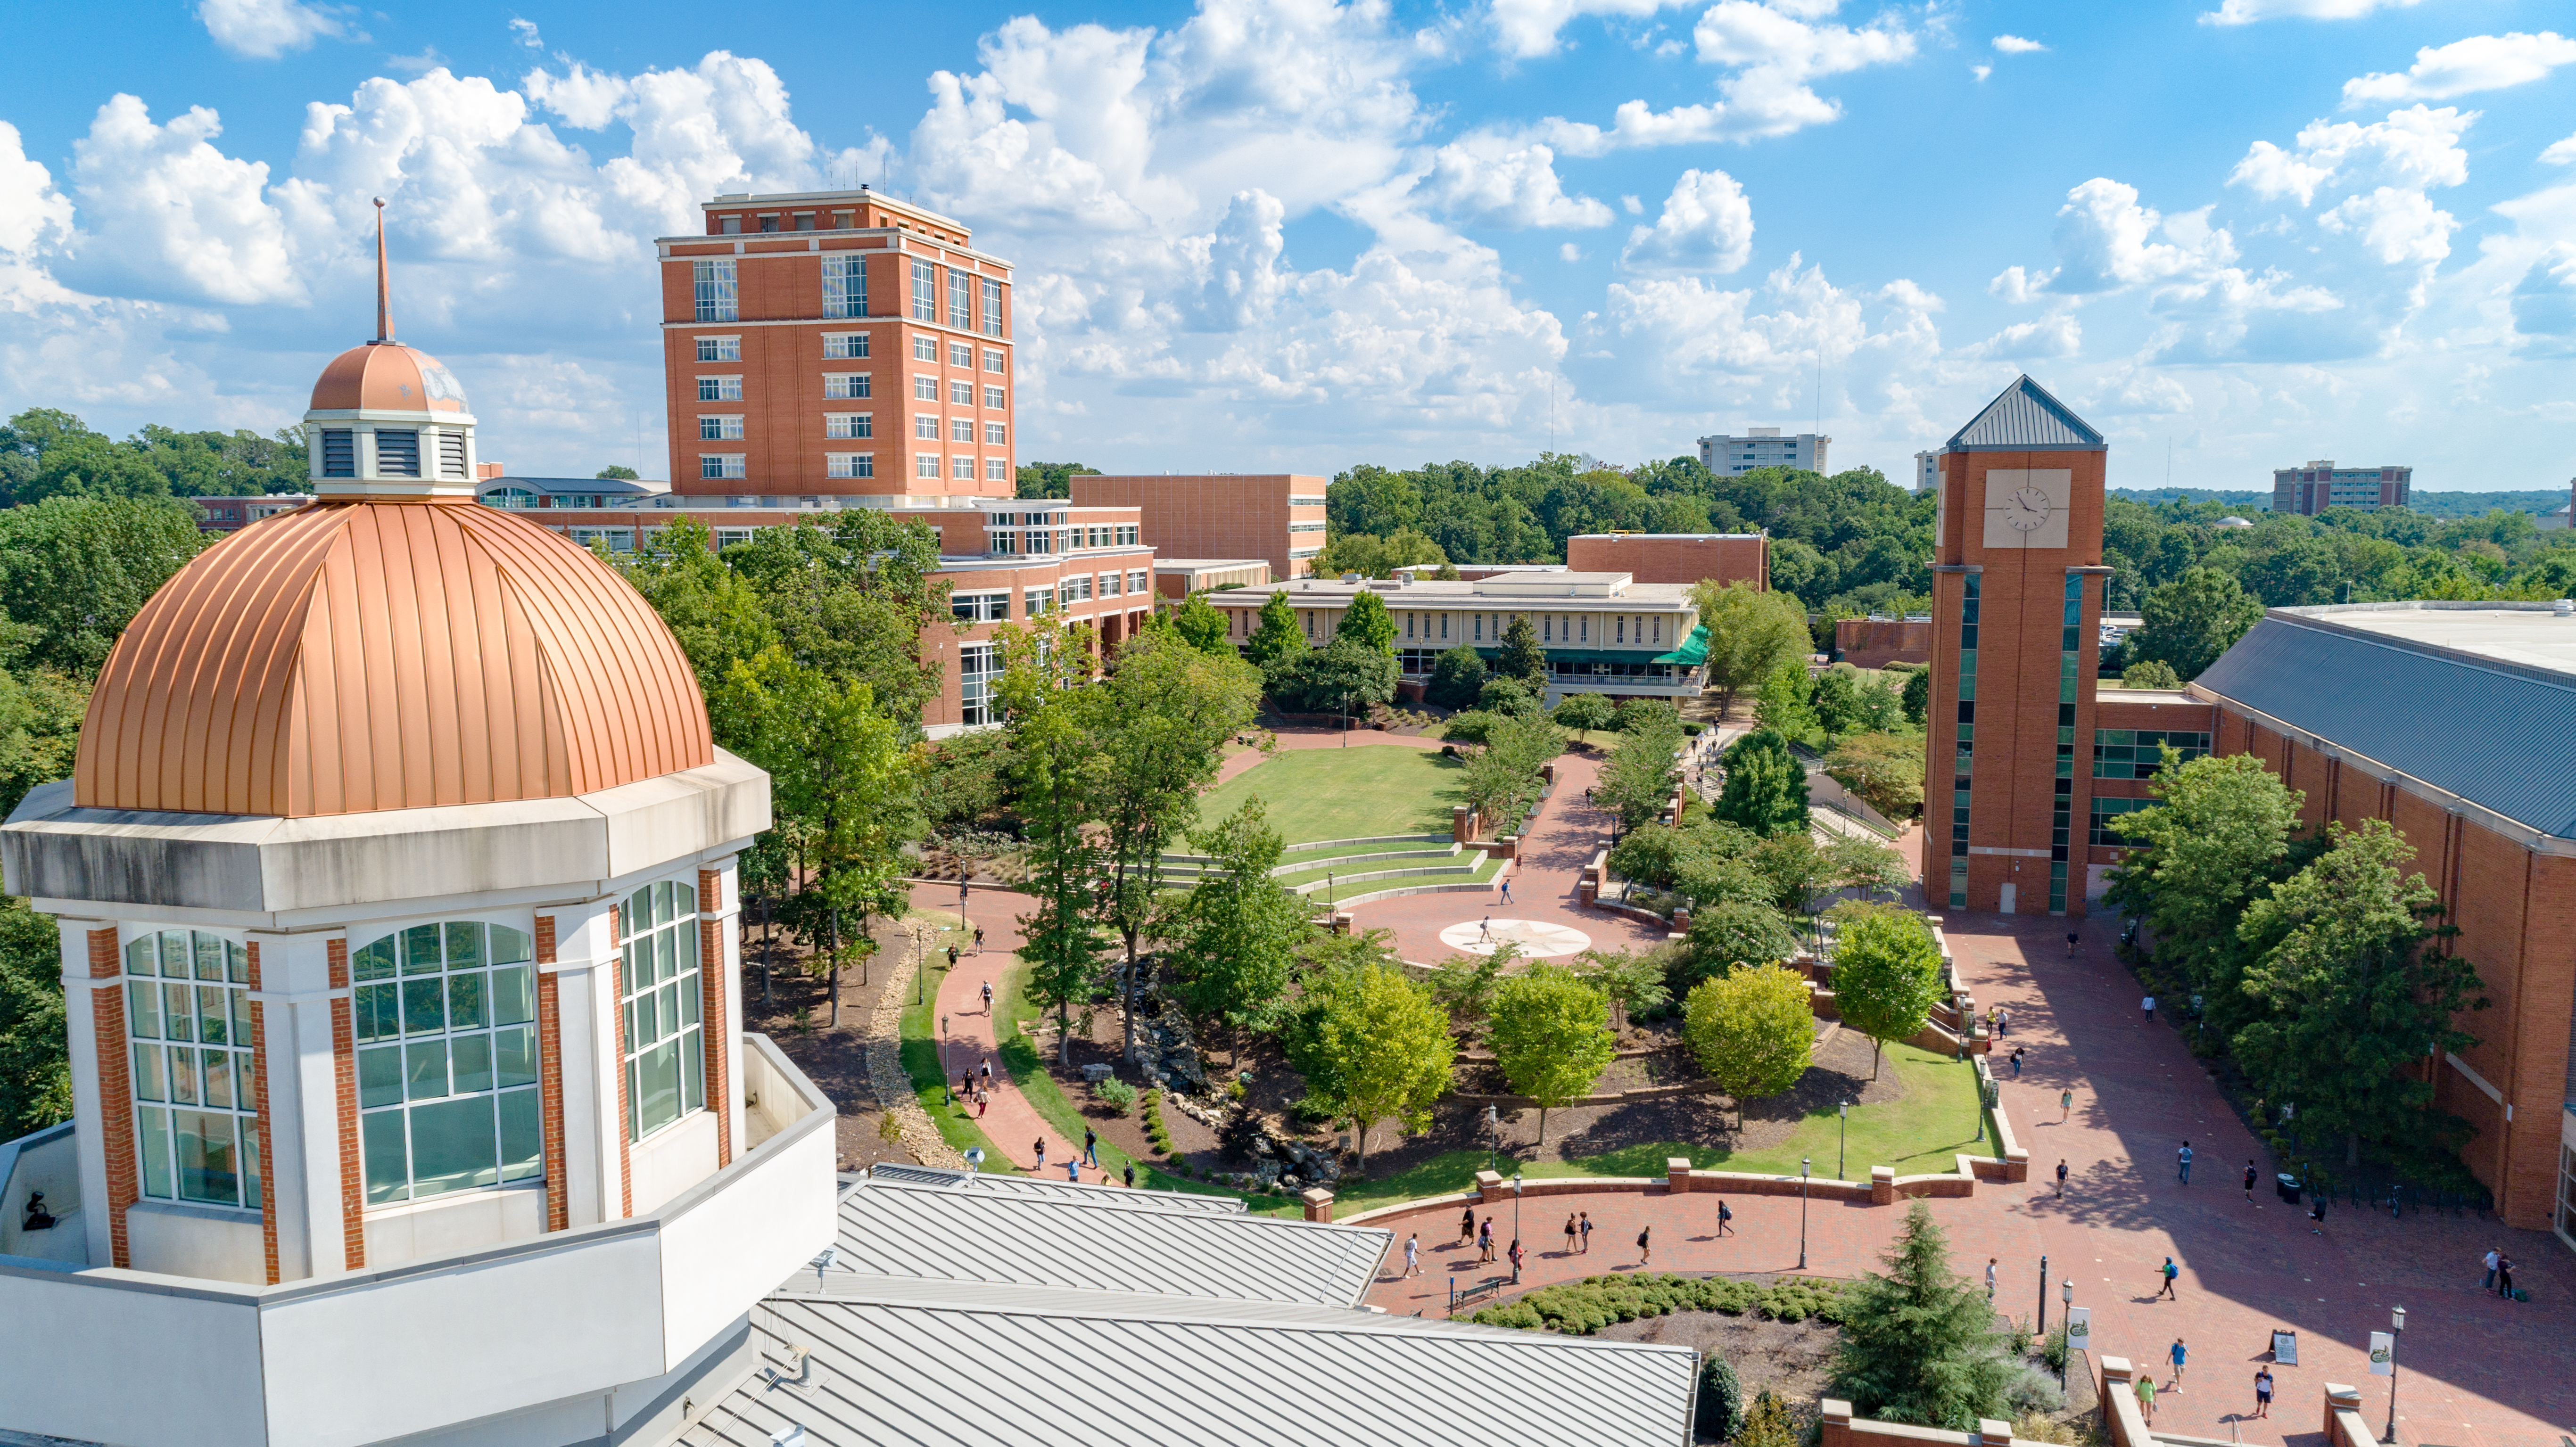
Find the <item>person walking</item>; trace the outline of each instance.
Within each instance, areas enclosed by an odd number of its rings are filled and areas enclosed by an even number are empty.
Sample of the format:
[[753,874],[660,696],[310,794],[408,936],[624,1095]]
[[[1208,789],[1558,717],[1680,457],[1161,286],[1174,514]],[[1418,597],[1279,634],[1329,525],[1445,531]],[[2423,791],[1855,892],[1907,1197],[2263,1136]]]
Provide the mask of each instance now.
[[1492,1221],[1490,1215],[1481,1222],[1477,1236],[1480,1252],[1479,1263],[1491,1262],[1495,1259],[1494,1251]]
[[984,931],[980,926],[973,929],[973,937],[972,952],[980,953],[984,940]]
[[2070,1115],[2073,1097],[2071,1088],[2061,1090],[2061,1124],[2066,1123]]
[[2311,1195],[2311,1206],[2312,1234],[2321,1235],[2322,1222],[2326,1217],[2326,1199],[2324,1191],[2320,1190]]
[[2186,1361],[2186,1348],[2183,1338],[2178,1336],[2170,1348],[2168,1354],[2173,1370],[2171,1389],[2178,1392],[2181,1388]]
[[1509,876],[1505,875],[1500,881],[1500,903],[1507,905],[1512,904],[1511,881]]
[[2071,931],[2066,938],[2068,958],[2072,958],[2076,955],[2080,941],[2080,934]]
[[1123,1170],[1123,1179],[1127,1188],[1133,1189],[1135,1185],[1135,1168],[1131,1161]]
[[1046,1139],[1042,1136],[1036,1139],[1034,1147],[1036,1166],[1037,1171],[1043,1172],[1045,1166],[1046,1148]]
[[2514,1264],[2509,1256],[2500,1256],[2498,1271],[2498,1293],[2500,1298],[2511,1301],[2516,1299],[2513,1277]]
[[983,1117],[988,1109],[990,1093],[988,1089],[979,1087],[976,1091],[974,1096],[977,1106],[977,1114],[979,1119]]
[[959,954],[957,947],[952,943],[946,947],[945,953],[949,970],[953,970],[958,962]]
[[1521,1277],[1524,1254],[1521,1242],[1516,1236],[1511,1242],[1507,1252],[1507,1258],[1512,1268],[1512,1279],[1516,1285]]
[[2173,1299],[2177,1301],[2176,1283],[2178,1278],[2178,1267],[2172,1257],[2167,1255],[2161,1269],[2162,1284],[2160,1291],[2154,1299]]
[[1490,915],[1480,921],[1479,938],[1479,943],[1490,944],[1492,939],[1490,920]]
[[2147,994],[2142,999],[2142,1008],[2145,1023],[2153,1023],[2156,1002],[2153,994]]
[[989,981],[983,984],[981,988],[981,995],[984,1011],[988,1016],[992,1013],[993,991]]
[[2259,1366],[2254,1379],[2254,1388],[2256,1403],[2255,1418],[2267,1418],[2273,1394],[2274,1382],[2270,1367],[2266,1364]]
[[2498,1249],[2491,1248],[2483,1257],[2484,1277],[2481,1290],[2492,1292],[2496,1282],[2501,1254]]
[[1998,1258],[1991,1257],[1985,1271],[1985,1283],[1988,1299],[1990,1303],[1994,1300],[1997,1286]]
[[2135,1381],[2134,1390],[2139,1402],[2144,1422],[2153,1425],[2157,1390],[2151,1372],[2139,1374]]
[[2182,1185],[2188,1186],[2193,1157],[2193,1153],[2187,1139],[2182,1142],[2178,1152],[2179,1178]]
[[1085,1130],[1082,1164],[1097,1167],[1097,1147],[1098,1139],[1095,1130],[1087,1126]]
[[1722,1198],[1718,1206],[1718,1236],[1734,1235],[1731,1228],[1732,1210]]
[[2243,1173],[2243,1185],[2245,1197],[2249,1203],[2254,1202],[2254,1190],[2258,1177],[2258,1171],[2254,1160],[2249,1158]]
[[2062,1200],[2065,1194],[2066,1184],[2069,1172],[2066,1160],[2062,1158],[2058,1164],[2055,1173],[2057,1189],[2057,1198]]
[[1563,1232],[1565,1240],[1565,1255],[1569,1257],[1576,1253],[1578,1232],[1577,1219],[1573,1213],[1569,1213]]
[[1473,1208],[1469,1206],[1461,1214],[1459,1243],[1463,1244],[1473,1239],[1475,1232],[1476,1220]]
[[1068,1183],[1079,1183],[1081,1163],[1078,1159],[1069,1156],[1065,1162]]
[[993,1072],[990,1057],[986,1056],[980,1061],[979,1070],[983,1086],[989,1088],[993,1078]]
[[1997,1034],[1999,1038],[2007,1036],[2009,1032],[2010,1014],[2008,1008],[1999,1007],[1997,1014]]
[[1637,1244],[1640,1251],[1639,1266],[1644,1266],[1651,1261],[1650,1226],[1641,1229],[1637,1239]]
[[1580,1236],[1580,1254],[1588,1254],[1590,1236],[1594,1228],[1587,1211],[1581,1213],[1579,1218]]
[[2016,1081],[2021,1076],[2024,1065],[2024,1048],[2017,1047],[2009,1058],[2013,1077]]
[[1404,1276],[1409,1278],[1418,1276],[1420,1271],[1419,1264],[1419,1239],[1417,1233],[1408,1236],[1404,1249],[1406,1265]]

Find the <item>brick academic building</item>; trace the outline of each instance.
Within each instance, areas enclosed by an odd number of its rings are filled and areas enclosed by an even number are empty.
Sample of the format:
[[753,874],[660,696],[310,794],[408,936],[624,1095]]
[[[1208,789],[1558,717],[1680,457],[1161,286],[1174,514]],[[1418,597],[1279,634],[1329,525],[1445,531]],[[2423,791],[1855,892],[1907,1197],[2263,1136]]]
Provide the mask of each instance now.
[[2418,852],[2415,862],[2458,931],[2444,947],[2474,963],[2491,1006],[2463,1022],[2479,1043],[2429,1063],[2440,1107],[2471,1122],[2477,1134],[2461,1153],[2511,1226],[2550,1229],[2576,1247],[2576,782],[2553,761],[2576,727],[2576,609],[2567,604],[2405,603],[2274,609],[2184,690],[2097,692],[2104,439],[2027,376],[2016,381],[1935,456],[1940,492],[1927,779],[1951,778],[1951,789],[1926,788],[1923,876],[1928,894],[1956,909],[2083,914],[2126,851],[2118,816],[2152,802],[2150,781],[2166,744],[2184,753],[2254,754],[2303,798],[2308,827],[2387,819]]

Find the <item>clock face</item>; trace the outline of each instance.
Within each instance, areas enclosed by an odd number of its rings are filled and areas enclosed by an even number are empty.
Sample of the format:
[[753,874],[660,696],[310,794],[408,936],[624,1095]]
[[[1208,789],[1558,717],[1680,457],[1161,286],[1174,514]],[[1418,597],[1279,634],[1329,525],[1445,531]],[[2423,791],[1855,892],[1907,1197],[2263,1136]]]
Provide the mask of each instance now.
[[2013,493],[2004,506],[2003,519],[2009,527],[2026,533],[2038,528],[2048,520],[2051,512],[2051,500],[2047,493],[2034,486],[2024,486]]

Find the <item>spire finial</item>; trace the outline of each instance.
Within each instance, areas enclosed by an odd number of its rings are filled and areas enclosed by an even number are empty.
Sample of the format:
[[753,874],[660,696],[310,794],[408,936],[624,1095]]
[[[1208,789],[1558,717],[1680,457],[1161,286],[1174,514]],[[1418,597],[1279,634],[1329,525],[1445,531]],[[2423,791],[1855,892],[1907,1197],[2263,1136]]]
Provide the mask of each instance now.
[[386,202],[381,196],[372,199],[376,209],[377,237],[378,311],[377,342],[393,342],[394,334],[390,313],[388,273],[384,232],[383,212]]

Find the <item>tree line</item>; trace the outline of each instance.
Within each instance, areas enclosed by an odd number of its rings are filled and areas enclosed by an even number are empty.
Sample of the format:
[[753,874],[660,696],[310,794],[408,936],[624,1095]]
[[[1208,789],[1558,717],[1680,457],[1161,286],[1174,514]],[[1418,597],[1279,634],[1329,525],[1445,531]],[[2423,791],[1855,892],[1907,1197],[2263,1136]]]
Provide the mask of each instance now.
[[309,486],[309,460],[301,426],[282,428],[267,437],[248,430],[189,432],[150,423],[125,439],[112,439],[89,428],[78,416],[57,409],[35,408],[16,413],[0,430],[0,505],[17,506],[55,497],[125,498],[243,496],[306,491]]

